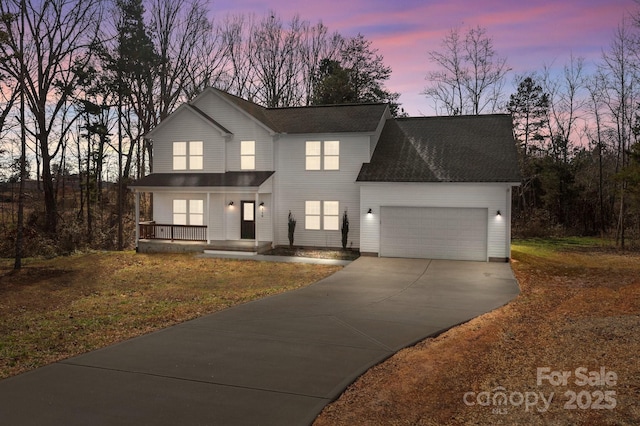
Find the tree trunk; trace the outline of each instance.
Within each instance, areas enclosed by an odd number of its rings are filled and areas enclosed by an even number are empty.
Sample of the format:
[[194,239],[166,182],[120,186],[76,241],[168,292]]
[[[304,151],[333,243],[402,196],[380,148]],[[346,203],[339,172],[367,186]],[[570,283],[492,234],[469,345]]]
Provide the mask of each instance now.
[[[21,78],[20,85],[20,112],[21,134],[20,179],[18,201],[18,213],[16,235],[14,269],[19,270],[22,266],[22,260],[24,248],[24,212],[25,190],[26,164],[26,139],[25,116],[25,89],[24,78]],[[25,4],[23,0],[21,2],[21,12],[22,28],[24,28],[24,18]],[[24,52],[24,33],[20,34],[20,52]],[[25,71],[24,61],[22,61],[21,68],[21,77],[24,77]]]
[[[48,134],[41,134],[39,137],[42,161],[42,186],[44,191],[45,213],[45,231],[52,236],[56,234],[58,215],[55,189],[51,169],[51,159],[48,150]],[[43,122],[40,129],[46,128]],[[44,115],[41,120],[44,122]]]

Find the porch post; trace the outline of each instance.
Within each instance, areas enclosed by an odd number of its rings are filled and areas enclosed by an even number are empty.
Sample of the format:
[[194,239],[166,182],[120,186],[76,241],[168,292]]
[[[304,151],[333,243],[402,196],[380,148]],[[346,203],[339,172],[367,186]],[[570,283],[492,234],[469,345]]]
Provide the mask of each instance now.
[[206,203],[205,214],[206,212],[206,219],[205,223],[207,227],[206,230],[206,236],[207,244],[211,244],[210,231],[210,212],[209,214],[210,208],[210,192],[207,192]]
[[140,193],[139,191],[135,191],[135,227],[136,225],[135,232],[135,238],[136,250],[138,247],[138,245],[140,237]]
[[257,215],[259,208],[259,193],[257,192],[256,191],[255,196],[254,213],[255,235],[255,242],[256,252],[259,246],[259,238],[258,213]]

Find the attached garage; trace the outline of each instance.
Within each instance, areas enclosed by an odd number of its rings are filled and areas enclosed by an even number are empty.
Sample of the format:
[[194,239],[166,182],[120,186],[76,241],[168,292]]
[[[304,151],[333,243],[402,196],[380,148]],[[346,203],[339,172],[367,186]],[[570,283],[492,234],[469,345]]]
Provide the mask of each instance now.
[[380,256],[387,257],[406,257],[440,259],[487,261],[487,241],[488,209],[479,208],[410,207],[382,206],[380,210]]
[[388,120],[384,126],[370,162],[363,164],[357,179],[360,189],[361,216],[360,227],[360,250],[362,254],[379,256],[482,261],[508,261],[510,257],[511,188],[520,184],[520,175],[511,117],[503,114],[484,116],[426,117]]

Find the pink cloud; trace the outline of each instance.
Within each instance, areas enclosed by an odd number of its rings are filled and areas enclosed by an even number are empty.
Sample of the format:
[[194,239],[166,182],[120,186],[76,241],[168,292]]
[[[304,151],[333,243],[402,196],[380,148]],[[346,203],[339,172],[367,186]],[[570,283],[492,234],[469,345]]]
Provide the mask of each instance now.
[[461,26],[465,27],[479,25],[486,28],[499,55],[507,57],[509,65],[517,72],[541,70],[544,65],[554,63],[561,67],[572,53],[592,62],[599,60],[601,51],[608,47],[613,33],[625,14],[640,9],[635,0],[566,0],[562,2],[547,0],[534,0],[527,2],[517,2],[510,0],[484,0],[480,2],[472,0],[404,0],[400,1],[364,0],[325,0],[321,2],[301,2],[297,0],[272,0],[265,3],[246,0],[215,0],[212,11],[253,11],[259,16],[273,8],[285,21],[296,13],[313,23],[321,21],[332,31],[337,31],[344,35],[353,36],[360,32],[377,48],[393,71],[391,79],[387,85],[390,90],[402,93],[401,101],[410,114],[428,113],[428,104],[420,93],[426,85],[425,76],[432,65],[428,62],[428,51],[439,50],[442,38],[452,27]]

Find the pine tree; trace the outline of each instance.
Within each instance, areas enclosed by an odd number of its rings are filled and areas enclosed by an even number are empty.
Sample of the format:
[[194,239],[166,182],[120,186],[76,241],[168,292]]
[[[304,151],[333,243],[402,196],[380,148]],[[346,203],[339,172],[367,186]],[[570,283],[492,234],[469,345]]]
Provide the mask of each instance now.
[[522,155],[525,157],[530,154],[531,145],[544,139],[541,130],[546,127],[548,119],[549,99],[548,94],[544,93],[542,87],[536,83],[530,75],[519,82],[517,93],[511,95],[507,108],[512,115],[514,123],[514,130],[516,138],[520,141],[521,145]]
[[349,40],[342,48],[340,61],[326,59],[322,61],[315,82],[312,101],[312,105],[347,103],[373,103],[384,102],[388,103],[392,113],[395,117],[401,112],[397,101],[400,95],[389,91],[384,86],[384,82],[390,78],[391,68],[385,65],[382,56],[377,53],[377,49],[371,47],[371,41],[365,39],[363,35],[359,35]]

